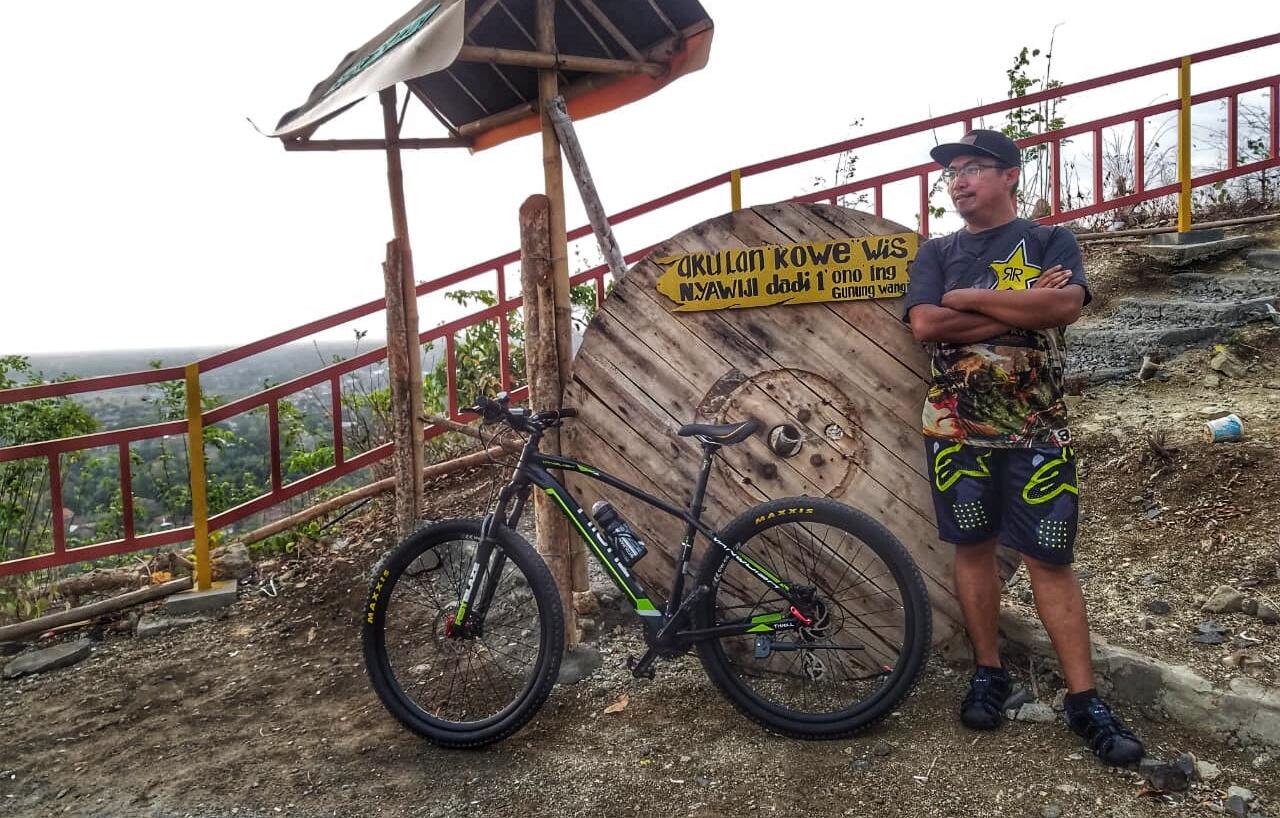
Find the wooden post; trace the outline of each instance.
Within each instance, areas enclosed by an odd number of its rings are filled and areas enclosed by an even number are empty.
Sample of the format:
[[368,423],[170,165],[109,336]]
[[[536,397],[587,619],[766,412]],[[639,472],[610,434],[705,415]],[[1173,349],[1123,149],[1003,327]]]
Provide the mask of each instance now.
[[[552,102],[559,94],[558,72],[545,69],[538,72],[539,105],[543,143],[543,156],[545,191],[548,200],[551,277],[554,307],[554,336],[556,343],[559,379],[555,406],[559,407],[562,393],[572,377],[572,318],[567,251],[567,236],[561,148],[550,113]],[[555,0],[536,0],[536,48],[546,53],[555,53]],[[588,591],[587,568],[583,549],[575,548],[576,559],[573,568],[574,590]]]
[[597,191],[574,127],[572,120],[569,116],[562,97],[558,96],[551,103],[550,114],[558,136],[567,158],[591,225],[599,246],[615,279],[619,279],[626,273],[626,263],[612,230]]
[[[561,406],[562,392],[555,329],[556,320],[551,256],[550,203],[546,195],[535,195],[528,198],[521,207],[519,217],[521,241],[521,277],[525,326],[525,353],[531,407],[538,411]],[[573,594],[575,589],[573,552],[583,550],[571,536],[566,519],[542,492],[534,492],[534,504],[537,548],[550,568],[559,590],[566,619],[566,643],[571,646],[578,641]],[[542,451],[557,454],[561,451],[559,430],[550,430],[543,438]]]
[[386,260],[383,265],[386,294],[387,349],[388,377],[391,393],[392,439],[395,447],[393,458],[395,478],[394,513],[397,535],[402,539],[412,533],[416,519],[421,482],[413,481],[412,473],[416,468],[414,449],[414,430],[410,420],[413,416],[410,398],[413,383],[409,367],[410,347],[406,335],[405,306],[401,284],[403,257],[398,238],[387,243]]
[[[403,491],[397,486],[397,527],[406,535],[410,532],[422,503],[424,455],[422,415],[422,373],[415,275],[408,231],[399,140],[399,127],[396,117],[396,91],[394,86],[380,91],[386,145],[389,194],[396,242],[395,279],[391,279],[384,264],[388,311],[388,349],[389,367],[394,336],[400,339],[397,343],[404,348],[403,400],[398,409],[393,398],[393,426],[398,427],[401,412],[405,413],[409,433],[402,439],[395,438],[397,448],[407,448],[407,459],[396,456],[397,475],[403,482]],[[398,327],[393,330],[391,307],[394,289],[400,305]],[[407,496],[405,507],[409,509],[408,532],[402,531],[405,523],[400,514],[402,492]],[[388,260],[390,264],[392,247],[388,245]]]

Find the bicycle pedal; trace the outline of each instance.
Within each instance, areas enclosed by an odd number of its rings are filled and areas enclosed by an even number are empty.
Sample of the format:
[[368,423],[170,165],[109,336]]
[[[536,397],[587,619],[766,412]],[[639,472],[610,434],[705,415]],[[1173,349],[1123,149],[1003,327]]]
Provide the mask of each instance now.
[[655,671],[654,666],[657,656],[651,649],[641,657],[629,656],[627,662],[627,666],[633,677],[640,678],[646,678],[651,680],[655,678]]

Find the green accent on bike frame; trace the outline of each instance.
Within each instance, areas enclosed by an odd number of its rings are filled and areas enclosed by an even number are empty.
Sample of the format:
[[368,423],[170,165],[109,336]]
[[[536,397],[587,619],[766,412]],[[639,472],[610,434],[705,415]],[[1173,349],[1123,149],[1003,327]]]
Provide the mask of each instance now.
[[736,555],[746,562],[783,590],[789,590],[791,586],[776,576],[746,554],[739,550]]
[[775,612],[773,613],[756,613],[750,620],[755,624],[745,631],[749,634],[772,634],[773,630],[773,622],[780,622],[786,618],[788,614]]
[[468,606],[466,601],[462,601],[455,616],[454,624],[461,626]]
[[544,465],[562,468],[573,468],[584,474],[595,475],[599,473],[596,469],[582,464],[561,461],[544,458],[543,461]]
[[615,578],[617,583],[632,600],[637,610],[656,610],[650,601],[646,598],[637,598],[622,577],[618,575],[611,561],[601,552],[595,540],[582,526],[565,502],[553,488],[548,487],[544,491],[556,500],[582,536],[597,554],[601,561]]

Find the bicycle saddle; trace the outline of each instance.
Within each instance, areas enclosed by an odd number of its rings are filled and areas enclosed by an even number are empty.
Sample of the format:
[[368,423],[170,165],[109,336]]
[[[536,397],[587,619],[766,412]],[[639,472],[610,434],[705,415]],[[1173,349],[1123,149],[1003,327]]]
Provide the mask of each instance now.
[[755,433],[760,427],[759,421],[752,419],[738,423],[718,425],[693,423],[682,426],[677,433],[681,436],[696,436],[709,442],[724,445],[736,444],[746,439]]

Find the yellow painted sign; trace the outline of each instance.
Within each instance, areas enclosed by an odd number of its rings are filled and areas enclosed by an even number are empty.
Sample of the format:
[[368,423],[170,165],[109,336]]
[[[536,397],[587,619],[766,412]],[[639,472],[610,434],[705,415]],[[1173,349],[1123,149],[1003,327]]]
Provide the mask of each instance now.
[[656,262],[665,269],[657,281],[657,290],[675,303],[674,311],[689,311],[755,307],[774,305],[900,297],[907,292],[909,262],[915,258],[918,248],[918,235],[910,232],[803,244],[740,248],[657,258]]

